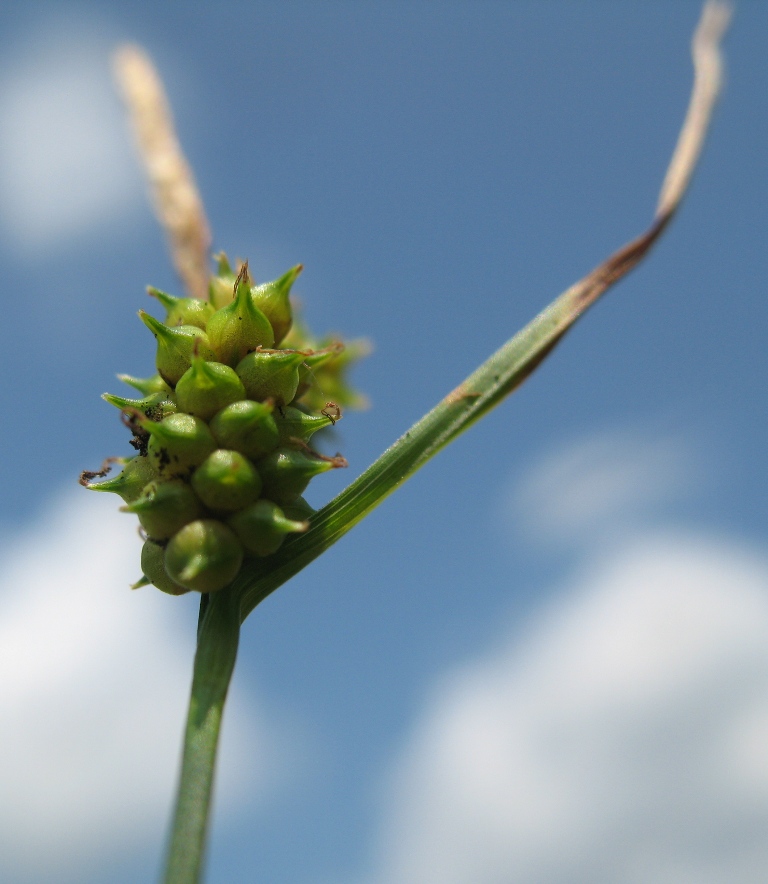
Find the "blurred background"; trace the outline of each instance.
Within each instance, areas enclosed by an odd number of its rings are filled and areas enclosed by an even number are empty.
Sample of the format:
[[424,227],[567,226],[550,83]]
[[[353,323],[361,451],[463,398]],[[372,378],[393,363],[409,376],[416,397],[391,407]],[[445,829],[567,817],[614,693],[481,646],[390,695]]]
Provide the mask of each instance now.
[[[0,874],[3,882],[132,882],[156,879],[169,817],[194,647],[196,599],[127,588],[140,574],[135,519],[116,512],[119,500],[80,489],[77,474],[130,449],[117,414],[98,395],[123,390],[114,373],[152,374],[153,340],[136,317],[148,283],[180,294],[112,82],[109,55],[124,40],[142,43],[159,67],[211,220],[215,248],[248,260],[256,280],[271,279],[299,261],[306,266],[296,288],[312,329],[371,338],[376,350],[353,375],[373,408],[346,415],[329,447],[343,451],[351,466],[315,480],[309,498],[324,504],[483,359],[567,286],[648,224],[693,80],[688,48],[700,3],[369,2],[65,3],[8,0],[0,10],[0,259],[4,420],[0,528]],[[247,621],[227,715],[207,880],[369,884],[760,882],[768,880],[768,592],[766,424],[765,172],[768,6],[744,1],[726,40],[727,81],[708,144],[682,211],[648,260],[598,305],[516,395],[442,454],[335,547],[267,600]]]

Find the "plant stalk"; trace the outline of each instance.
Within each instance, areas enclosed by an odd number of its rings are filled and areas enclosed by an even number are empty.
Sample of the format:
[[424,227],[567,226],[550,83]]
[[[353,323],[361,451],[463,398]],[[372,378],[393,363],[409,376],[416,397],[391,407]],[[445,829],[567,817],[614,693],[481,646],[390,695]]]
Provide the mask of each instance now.
[[165,884],[195,884],[201,879],[210,814],[216,755],[224,705],[237,654],[240,624],[240,606],[238,594],[231,587],[203,597],[189,708],[184,740],[182,763],[164,877]]

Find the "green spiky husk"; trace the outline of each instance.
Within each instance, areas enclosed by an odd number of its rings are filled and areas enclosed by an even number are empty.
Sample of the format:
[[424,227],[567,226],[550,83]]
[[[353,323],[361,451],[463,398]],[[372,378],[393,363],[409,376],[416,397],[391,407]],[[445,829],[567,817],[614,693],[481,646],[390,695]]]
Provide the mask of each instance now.
[[[145,399],[106,396],[107,401],[121,409],[124,422],[133,433],[131,443],[138,453],[130,463],[131,482],[111,480],[101,484],[86,483],[91,489],[116,491],[132,502],[122,509],[139,514],[146,535],[144,580],[174,595],[189,590],[208,592],[225,588],[247,558],[272,554],[289,533],[305,530],[310,509],[300,496],[312,476],[347,463],[339,455],[328,459],[308,446],[308,439],[340,418],[339,404],[357,403],[362,399],[349,387],[344,376],[350,357],[339,341],[323,341],[319,347],[305,330],[291,329],[293,315],[288,295],[301,265],[271,283],[255,286],[244,264],[236,276],[222,255],[204,307],[150,288],[168,312],[164,324],[141,312],[141,319],[157,339],[156,376],[143,379],[119,376],[144,393]],[[335,395],[326,397],[316,378],[324,379]],[[139,475],[147,484],[135,488]]]

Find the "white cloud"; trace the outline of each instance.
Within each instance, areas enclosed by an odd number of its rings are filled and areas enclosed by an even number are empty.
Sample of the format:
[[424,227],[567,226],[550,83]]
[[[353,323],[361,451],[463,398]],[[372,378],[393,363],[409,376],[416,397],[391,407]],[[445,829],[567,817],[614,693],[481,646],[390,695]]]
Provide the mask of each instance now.
[[15,247],[31,251],[65,244],[107,222],[120,221],[145,202],[145,192],[132,151],[129,134],[112,83],[109,56],[112,46],[80,23],[63,21],[56,29],[35,34],[25,46],[7,47],[0,75],[0,222],[5,237]]
[[759,884],[768,877],[768,657],[768,563],[739,549],[699,539],[667,538],[644,541],[601,563],[593,573],[568,590],[524,637],[448,675],[435,691],[397,767],[381,841],[376,884],[534,884],[632,884],[674,882]]
[[[139,575],[139,542],[132,520],[116,511],[114,500],[79,489],[57,501],[35,526],[4,544],[0,577],[0,877],[6,881],[31,875],[37,880],[76,881],[117,852],[145,847],[158,851],[164,837],[175,784],[194,648],[194,598],[166,596],[150,587],[132,593],[127,586]],[[258,723],[253,702],[233,691],[225,719],[219,784],[219,812],[224,812],[274,783],[273,764],[282,760],[272,722]]]
[[[548,603],[481,656],[448,673],[430,689],[422,711],[389,776],[368,884],[679,884],[757,884],[768,880],[768,565],[766,557],[718,537],[662,531],[623,534],[604,531],[650,500],[663,500],[666,490],[658,484],[680,475],[681,451],[645,443],[607,445],[603,439],[551,459],[532,483],[535,519],[569,539],[589,540],[587,563],[548,597]],[[581,511],[604,544],[576,531]]]
[[547,543],[582,542],[599,533],[630,527],[634,519],[656,506],[669,503],[692,484],[698,469],[689,447],[674,438],[644,438],[632,432],[613,431],[590,436],[553,453],[531,469],[510,495],[510,510],[516,522],[524,526],[528,536]]

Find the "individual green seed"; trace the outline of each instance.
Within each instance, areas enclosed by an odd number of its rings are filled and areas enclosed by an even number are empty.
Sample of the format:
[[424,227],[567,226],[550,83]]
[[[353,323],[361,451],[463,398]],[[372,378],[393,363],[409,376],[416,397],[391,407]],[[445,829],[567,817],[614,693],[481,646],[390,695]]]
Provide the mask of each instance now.
[[205,330],[208,321],[215,311],[211,304],[198,298],[184,298],[171,295],[149,285],[146,289],[150,295],[156,298],[167,309],[166,325],[170,327],[182,325],[190,325]]
[[293,284],[303,269],[303,265],[298,264],[276,280],[252,287],[250,291],[253,302],[263,313],[268,319],[274,331],[275,345],[279,345],[290,329],[293,321],[292,312],[289,296]]
[[233,531],[219,520],[203,519],[186,524],[168,543],[164,559],[166,572],[173,581],[188,589],[200,592],[214,592],[222,589],[234,579],[242,566],[243,548]]
[[192,475],[191,484],[194,491],[207,507],[215,511],[232,512],[249,505],[257,499],[261,491],[262,483],[258,472],[248,459],[238,452],[232,450],[218,449],[208,456]]
[[210,347],[206,333],[196,326],[188,325],[169,327],[143,311],[139,311],[139,315],[143,322],[153,333],[157,340],[156,365],[159,373],[169,386],[173,387],[191,365],[192,356],[196,354],[206,359],[215,360],[216,356]]
[[296,521],[289,519],[275,503],[267,500],[259,500],[248,507],[236,513],[227,520],[227,524],[232,528],[247,552],[259,556],[266,556],[275,552],[289,533],[306,531],[308,527],[307,521]]
[[239,400],[245,399],[245,389],[236,372],[230,367],[218,362],[210,362],[198,356],[193,356],[191,366],[177,382],[175,393],[179,409],[208,421],[224,407]]
[[[144,576],[156,587],[167,594],[177,595],[186,594],[190,590],[174,582],[166,571],[164,561],[165,551],[164,547],[148,539],[143,546],[141,556],[141,565]],[[137,588],[136,584],[131,588]]]
[[133,513],[137,515],[141,524],[151,539],[162,540],[170,538],[187,523],[196,519],[203,515],[203,508],[198,498],[190,486],[181,480],[173,480],[165,482],[152,481],[143,490],[141,496],[126,506],[121,507],[121,511]]
[[207,457],[217,446],[214,438],[205,422],[191,414],[177,413],[164,418],[160,423],[143,418],[136,418],[139,425],[151,435],[147,449],[148,455],[159,475],[166,478],[185,477]]
[[279,411],[275,413],[275,421],[278,431],[281,445],[287,445],[293,442],[307,443],[315,432],[335,423],[342,416],[337,408],[332,413],[329,409],[327,414],[314,415],[306,413],[297,408],[286,406]]
[[209,426],[220,447],[237,451],[252,459],[258,459],[277,447],[279,438],[271,403],[263,403],[245,399],[228,406],[216,414],[211,421]]
[[171,395],[172,391],[159,374],[146,378],[138,378],[125,374],[117,374],[118,379],[135,388],[145,396],[155,393],[161,392]]
[[[138,455],[125,462],[121,473],[107,481],[95,483],[84,482],[85,487],[90,490],[110,492],[118,494],[127,504],[139,498],[144,487],[156,477],[156,471],[151,461],[145,456]],[[108,471],[105,469],[102,474]]]
[[274,343],[274,332],[268,319],[255,304],[250,295],[250,287],[247,280],[247,263],[237,278],[234,299],[231,303],[215,312],[208,323],[207,332],[210,343],[220,362],[233,366],[240,362],[246,354],[258,347],[272,347]]
[[290,503],[302,494],[313,477],[334,468],[347,466],[346,460],[340,456],[329,458],[307,450],[296,450],[289,448],[279,448],[259,461],[258,467],[263,485],[262,490],[263,496],[281,505]]
[[279,406],[289,404],[294,398],[299,382],[299,367],[305,357],[303,353],[294,351],[265,350],[248,353],[237,366],[236,371],[244,386],[249,399],[260,401],[270,398]]

